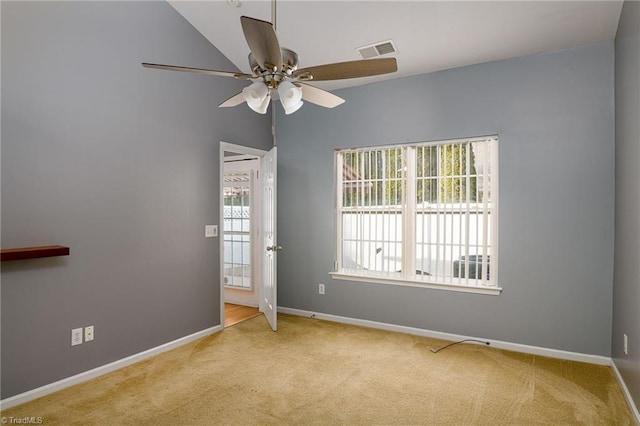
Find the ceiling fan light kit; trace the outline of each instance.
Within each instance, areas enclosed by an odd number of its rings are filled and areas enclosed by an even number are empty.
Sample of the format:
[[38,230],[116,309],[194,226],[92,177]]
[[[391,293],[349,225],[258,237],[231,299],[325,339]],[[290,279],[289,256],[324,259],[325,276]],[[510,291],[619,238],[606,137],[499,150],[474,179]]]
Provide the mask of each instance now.
[[254,111],[261,114],[266,114],[270,100],[270,95],[269,90],[265,83],[257,81],[242,90],[243,97],[248,106]]
[[289,81],[284,81],[279,84],[277,91],[286,114],[288,115],[298,110],[303,104],[302,98],[303,94],[301,88],[296,86]]
[[332,108],[343,103],[344,99],[324,90],[308,84],[307,81],[322,81],[364,77],[390,73],[397,71],[397,63],[395,58],[367,59],[328,64],[298,69],[299,58],[296,52],[279,45],[274,26],[269,22],[242,16],[241,23],[244,35],[251,52],[248,58],[252,74],[148,63],[142,63],[143,67],[230,77],[242,80],[252,80],[252,84],[219,105],[219,107],[232,107],[245,102],[255,113],[266,114],[273,90],[280,100],[287,115],[294,113],[304,104],[304,100],[323,107]]

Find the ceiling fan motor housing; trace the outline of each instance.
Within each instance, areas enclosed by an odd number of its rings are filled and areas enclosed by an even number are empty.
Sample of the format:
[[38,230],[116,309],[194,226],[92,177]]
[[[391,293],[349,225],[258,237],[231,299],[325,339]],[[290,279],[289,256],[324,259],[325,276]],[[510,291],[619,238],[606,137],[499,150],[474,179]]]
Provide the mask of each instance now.
[[283,63],[278,66],[275,72],[264,69],[259,65],[252,53],[249,53],[248,58],[249,64],[252,71],[256,76],[262,76],[265,80],[265,82],[275,82],[276,84],[288,77],[298,68],[299,62],[299,57],[297,53],[287,48],[281,48]]

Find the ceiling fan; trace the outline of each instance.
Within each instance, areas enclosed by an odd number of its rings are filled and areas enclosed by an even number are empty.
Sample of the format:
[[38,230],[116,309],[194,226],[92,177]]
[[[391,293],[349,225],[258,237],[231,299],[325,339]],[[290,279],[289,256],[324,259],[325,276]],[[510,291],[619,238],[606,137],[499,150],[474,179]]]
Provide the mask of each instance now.
[[249,61],[252,74],[178,66],[147,63],[142,63],[143,67],[176,71],[189,72],[236,78],[254,82],[239,93],[222,102],[218,107],[233,107],[245,102],[252,110],[265,115],[272,97],[280,99],[286,114],[290,114],[298,110],[302,105],[304,100],[326,108],[332,108],[346,101],[327,91],[308,84],[309,81],[321,81],[356,78],[391,73],[397,71],[396,58],[368,59],[326,64],[298,69],[299,58],[296,52],[280,46],[274,26],[269,22],[245,16],[240,18],[244,35],[250,50]]

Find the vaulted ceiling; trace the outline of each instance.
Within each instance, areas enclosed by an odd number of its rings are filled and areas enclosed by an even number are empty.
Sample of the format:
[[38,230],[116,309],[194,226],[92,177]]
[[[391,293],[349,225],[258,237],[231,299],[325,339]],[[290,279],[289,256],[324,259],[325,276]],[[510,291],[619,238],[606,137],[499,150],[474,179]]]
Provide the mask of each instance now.
[[[392,39],[397,49],[398,73],[373,77],[320,83],[315,84],[328,90],[509,58],[569,48],[614,39],[623,1],[335,1],[279,0],[276,5],[276,29],[281,46],[292,49],[300,55],[300,67],[362,59],[357,48]],[[247,57],[249,52],[240,25],[240,16],[244,15],[272,22],[272,2],[268,0],[252,1],[234,0],[184,1],[169,0],[171,5],[243,72],[250,73]],[[198,67],[203,64],[191,63],[178,65]]]

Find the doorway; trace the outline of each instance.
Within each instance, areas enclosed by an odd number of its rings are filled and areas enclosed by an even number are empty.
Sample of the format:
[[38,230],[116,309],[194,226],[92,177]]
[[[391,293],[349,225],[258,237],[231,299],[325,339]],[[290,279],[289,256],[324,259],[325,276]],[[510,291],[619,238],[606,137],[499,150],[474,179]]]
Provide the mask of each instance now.
[[260,290],[257,279],[261,270],[258,240],[260,233],[260,219],[259,162],[257,157],[225,151],[224,156],[223,185],[222,199],[223,219],[222,232],[223,248],[222,261],[225,310],[225,327],[252,317],[259,311]]
[[229,312],[229,316],[245,315],[247,319],[257,315],[256,311],[264,314],[273,330],[277,329],[277,292],[275,252],[281,248],[276,245],[275,220],[276,148],[267,151],[221,142],[220,147],[220,220],[221,225],[220,256],[221,324],[227,325],[225,311]]

